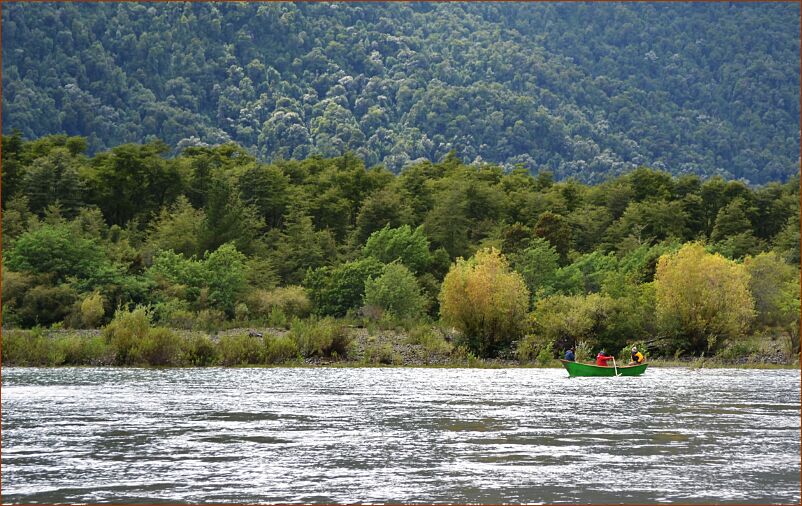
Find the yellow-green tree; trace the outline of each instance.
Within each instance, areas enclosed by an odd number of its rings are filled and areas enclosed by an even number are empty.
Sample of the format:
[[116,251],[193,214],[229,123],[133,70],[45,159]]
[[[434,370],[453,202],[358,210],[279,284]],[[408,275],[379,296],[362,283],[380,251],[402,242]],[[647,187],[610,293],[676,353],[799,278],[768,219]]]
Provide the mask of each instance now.
[[523,335],[527,322],[527,315],[529,292],[521,275],[510,270],[507,260],[496,248],[479,250],[475,256],[466,261],[459,257],[444,279],[439,297],[441,314],[444,321],[458,329],[464,336],[467,347],[479,356],[492,356],[513,340]]
[[656,312],[659,328],[668,336],[674,338],[674,345],[679,349],[695,353],[715,351],[726,339],[736,339],[743,336],[755,314],[754,300],[749,290],[749,274],[743,265],[730,261],[718,254],[709,254],[699,243],[688,243],[675,253],[660,256],[655,274]]

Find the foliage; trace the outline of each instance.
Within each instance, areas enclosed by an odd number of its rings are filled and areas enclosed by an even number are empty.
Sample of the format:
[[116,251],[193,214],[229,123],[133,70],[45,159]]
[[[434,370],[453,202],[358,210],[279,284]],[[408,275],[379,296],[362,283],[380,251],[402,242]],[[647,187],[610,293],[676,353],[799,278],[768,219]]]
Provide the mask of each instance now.
[[221,365],[227,366],[240,365],[252,365],[264,363],[264,355],[265,351],[264,342],[256,337],[252,337],[246,334],[239,334],[237,335],[225,335],[219,338],[218,346],[220,361]]
[[273,363],[278,364],[298,358],[299,354],[298,346],[295,340],[287,336],[283,336],[277,337],[269,335],[265,337],[265,361],[269,364]]
[[256,290],[249,294],[248,299],[249,307],[252,311],[252,315],[259,318],[268,319],[276,312],[280,312],[283,317],[288,318],[296,317],[300,318],[304,318],[309,315],[311,308],[311,303],[304,288],[299,286],[289,286],[276,288],[272,290]]
[[380,308],[387,316],[398,319],[420,318],[424,313],[427,302],[421,291],[419,284],[410,270],[402,264],[392,263],[385,266],[381,275],[375,278],[368,278],[365,282],[365,290],[364,301],[365,305]]
[[86,328],[95,328],[101,321],[105,313],[102,295],[98,292],[94,292],[86,297],[81,303],[81,316],[82,322]]
[[478,251],[475,256],[468,260],[458,259],[444,279],[440,295],[441,315],[446,322],[454,326],[464,334],[468,348],[480,356],[493,356],[512,341],[523,334],[525,318],[529,300],[529,292],[520,274],[510,271],[506,260],[497,249],[492,248]]
[[350,309],[356,308],[361,305],[365,292],[365,282],[370,278],[381,274],[383,266],[379,261],[372,257],[345,263],[335,267],[324,267],[308,272],[304,280],[304,285],[314,308],[315,313],[320,315],[343,316]]
[[799,270],[788,264],[778,255],[773,252],[766,252],[753,257],[747,257],[743,263],[749,275],[749,289],[755,301],[756,317],[756,323],[766,326],[783,326],[799,321],[798,311],[788,311],[788,307],[798,307],[800,279]]
[[151,314],[143,307],[138,307],[131,311],[121,308],[116,311],[113,319],[102,331],[102,336],[114,351],[115,357],[114,361],[115,365],[140,365],[143,361],[143,345],[148,339],[151,327]]
[[305,357],[330,357],[334,356],[346,358],[351,338],[346,329],[332,318],[324,318],[322,319],[296,320],[292,323],[289,335],[296,342],[300,354]]
[[[160,157],[165,147],[153,142],[142,150],[121,143],[159,138],[185,151],[234,141],[266,160],[304,159],[314,154],[331,157],[352,150],[372,166],[380,162],[396,172],[420,157],[438,161],[454,149],[465,160],[488,161],[533,171],[545,166],[559,179],[574,176],[597,182],[648,162],[683,174],[715,175],[761,182],[786,178],[798,169],[799,79],[798,5],[668,5],[657,10],[646,4],[561,5],[384,3],[365,5],[306,3],[201,4],[159,3],[146,7],[123,3],[34,5],[12,2],[3,11],[3,104],[4,134],[17,127],[27,139],[64,131],[80,135],[26,149],[12,139],[4,142],[3,188],[29,179],[18,166],[42,157],[45,165],[55,149],[73,158],[118,146],[96,166],[88,187],[114,224],[157,212],[175,193],[180,166]],[[270,225],[284,206],[281,177],[254,170],[242,195]],[[638,202],[671,191],[658,177],[634,178]],[[52,184],[54,177],[41,177],[35,182]],[[365,221],[380,228],[387,222]]]
[[95,242],[84,238],[76,237],[70,228],[64,225],[44,225],[35,229],[22,234],[14,243],[13,247],[7,254],[5,263],[8,268],[14,271],[37,273],[48,273],[53,275],[56,281],[63,281],[70,276],[82,278],[88,278],[102,268],[105,260],[103,252]]
[[735,340],[742,337],[754,317],[754,300],[749,291],[749,274],[743,266],[728,260],[717,254],[708,254],[698,242],[684,245],[677,253],[662,256],[659,260],[655,277],[656,301],[656,317],[663,332],[675,339],[675,347],[695,352],[713,352],[723,345],[726,339]]
[[414,273],[419,274],[425,272],[433,261],[429,248],[429,243],[420,226],[413,230],[408,224],[397,228],[390,228],[386,226],[370,235],[362,251],[364,257],[373,257],[385,264],[389,264],[395,261],[399,261]]

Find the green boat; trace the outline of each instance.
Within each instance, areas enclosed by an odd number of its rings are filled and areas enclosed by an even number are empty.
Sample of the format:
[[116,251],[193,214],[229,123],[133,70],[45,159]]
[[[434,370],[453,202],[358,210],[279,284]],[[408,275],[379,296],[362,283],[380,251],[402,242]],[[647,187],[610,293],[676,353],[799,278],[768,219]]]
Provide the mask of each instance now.
[[613,377],[617,375],[622,376],[637,376],[643,374],[649,364],[644,363],[632,366],[621,366],[617,367],[609,366],[600,366],[593,364],[588,364],[563,360],[560,361],[569,373],[569,377],[581,376],[582,377]]

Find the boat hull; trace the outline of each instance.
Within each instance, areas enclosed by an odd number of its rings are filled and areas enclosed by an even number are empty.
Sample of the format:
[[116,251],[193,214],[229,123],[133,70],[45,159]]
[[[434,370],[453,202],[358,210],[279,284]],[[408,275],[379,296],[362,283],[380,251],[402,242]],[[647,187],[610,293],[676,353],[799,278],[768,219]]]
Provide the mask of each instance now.
[[643,374],[649,364],[643,364],[632,366],[606,367],[593,364],[589,364],[560,360],[568,372],[570,377],[612,377],[616,376],[616,372],[622,376],[637,376]]

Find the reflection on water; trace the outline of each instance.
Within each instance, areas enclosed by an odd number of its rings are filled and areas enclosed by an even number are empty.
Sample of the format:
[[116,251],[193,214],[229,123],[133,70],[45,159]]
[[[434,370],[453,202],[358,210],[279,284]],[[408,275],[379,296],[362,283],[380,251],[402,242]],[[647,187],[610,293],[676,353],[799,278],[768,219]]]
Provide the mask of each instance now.
[[800,371],[651,369],[642,377],[568,378],[564,370],[372,369],[2,369],[2,481],[4,502],[148,502],[322,502],[623,503],[666,502],[800,503]]

